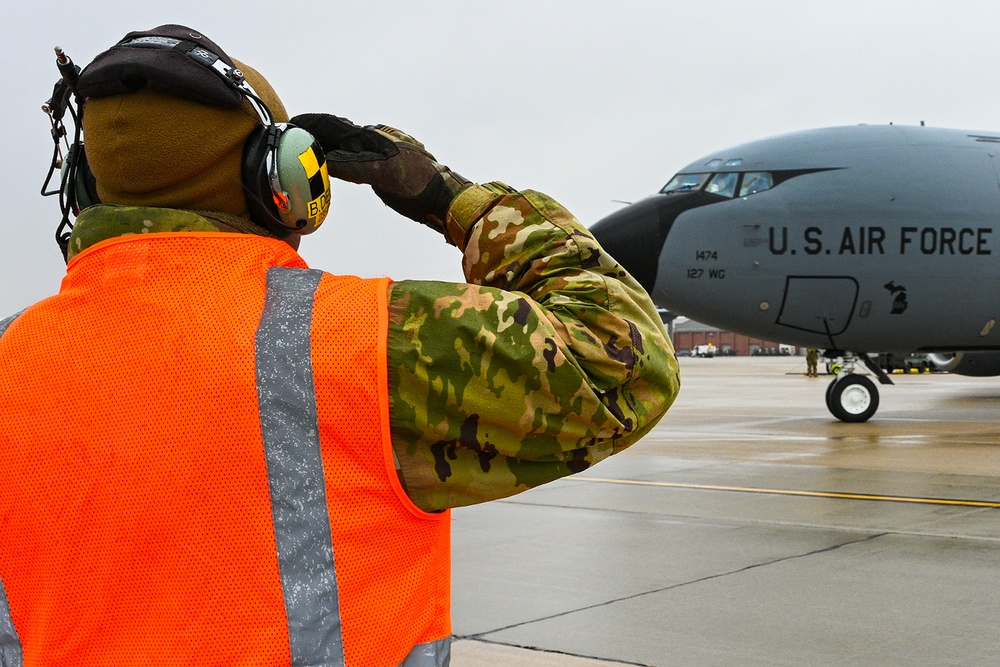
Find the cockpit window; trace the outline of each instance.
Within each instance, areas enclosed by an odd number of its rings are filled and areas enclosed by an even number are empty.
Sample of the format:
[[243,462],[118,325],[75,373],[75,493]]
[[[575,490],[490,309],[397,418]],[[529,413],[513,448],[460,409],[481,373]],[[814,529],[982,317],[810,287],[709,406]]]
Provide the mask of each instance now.
[[706,188],[706,192],[730,198],[734,196],[739,175],[737,172],[722,172],[714,175]]
[[736,196],[743,197],[771,189],[774,185],[774,175],[770,172],[733,172],[701,173],[678,173],[661,189],[660,193],[665,194],[677,192],[692,192],[704,189],[706,192],[729,198]]
[[660,190],[661,194],[676,192],[686,192],[700,190],[710,174],[706,173],[690,173],[688,174],[677,174]]
[[739,193],[740,197],[746,196],[767,190],[773,187],[773,178],[771,173],[767,172],[748,172],[743,175],[742,182]]

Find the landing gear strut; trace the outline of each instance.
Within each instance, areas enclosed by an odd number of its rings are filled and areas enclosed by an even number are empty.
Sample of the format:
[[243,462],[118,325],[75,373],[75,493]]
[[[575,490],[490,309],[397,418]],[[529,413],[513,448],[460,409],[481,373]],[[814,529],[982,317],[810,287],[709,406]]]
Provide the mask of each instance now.
[[865,354],[846,354],[838,376],[829,385],[826,392],[826,404],[831,413],[841,421],[853,423],[865,422],[874,415],[879,405],[879,393],[875,384],[866,376],[854,373],[856,363],[860,361],[877,376],[881,384],[893,384],[891,380],[881,368]]

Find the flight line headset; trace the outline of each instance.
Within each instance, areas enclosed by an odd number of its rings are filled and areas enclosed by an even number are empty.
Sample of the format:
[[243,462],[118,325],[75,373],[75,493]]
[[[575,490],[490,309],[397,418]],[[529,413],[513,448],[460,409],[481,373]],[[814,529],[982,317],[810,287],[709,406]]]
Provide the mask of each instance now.
[[[77,216],[86,207],[100,203],[94,177],[86,161],[82,129],[85,100],[89,97],[126,93],[144,86],[209,104],[238,108],[246,101],[262,123],[244,142],[241,177],[252,222],[283,239],[293,233],[307,234],[319,227],[329,210],[330,186],[323,150],[307,130],[276,122],[273,114],[233,61],[209,39],[185,26],[167,25],[148,31],[130,33],[81,71],[60,48],[56,46],[56,63],[61,76],[43,110],[49,115],[55,146],[48,176],[42,187],[42,196],[58,195],[62,217],[55,236],[65,259],[73,226],[69,216]],[[69,144],[63,119],[68,109],[74,125],[74,140]],[[59,189],[47,190],[56,170],[60,171]],[[63,157],[63,143],[69,145]]]

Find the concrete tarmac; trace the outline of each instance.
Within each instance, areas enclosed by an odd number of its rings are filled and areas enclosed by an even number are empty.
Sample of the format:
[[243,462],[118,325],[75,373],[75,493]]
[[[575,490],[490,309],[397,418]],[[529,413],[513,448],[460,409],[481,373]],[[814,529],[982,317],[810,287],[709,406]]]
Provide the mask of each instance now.
[[845,425],[828,414],[823,397],[830,378],[806,379],[804,357],[682,359],[682,394],[665,419],[639,444],[583,473],[509,499],[454,511],[453,551],[454,667],[638,665],[750,666],[853,665],[1000,665],[1000,585],[1000,378],[971,378],[942,374],[893,375],[896,386],[881,387],[881,407],[871,422]]

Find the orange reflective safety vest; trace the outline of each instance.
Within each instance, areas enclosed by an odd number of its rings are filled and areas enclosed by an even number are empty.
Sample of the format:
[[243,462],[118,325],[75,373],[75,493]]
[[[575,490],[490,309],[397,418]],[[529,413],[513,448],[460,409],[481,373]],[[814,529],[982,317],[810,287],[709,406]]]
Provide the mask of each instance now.
[[226,232],[132,235],[99,243],[71,260],[60,293],[0,324],[0,665],[82,665],[447,665],[449,656],[449,515],[423,513],[408,500],[397,477],[389,437],[386,346],[388,281],[340,277],[309,269],[286,243]]

